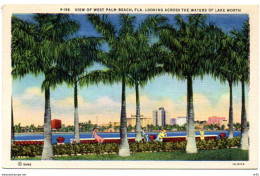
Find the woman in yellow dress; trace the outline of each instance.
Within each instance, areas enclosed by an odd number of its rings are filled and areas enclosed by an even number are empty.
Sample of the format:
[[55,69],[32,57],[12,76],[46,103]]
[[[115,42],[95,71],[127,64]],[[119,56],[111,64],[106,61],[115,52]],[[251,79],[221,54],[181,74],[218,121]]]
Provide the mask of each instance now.
[[204,132],[203,127],[200,132],[200,139],[203,140],[204,140]]
[[159,134],[158,133],[159,138],[159,142],[160,140],[162,142],[164,137],[167,137],[166,129],[165,131],[163,127],[162,128]]

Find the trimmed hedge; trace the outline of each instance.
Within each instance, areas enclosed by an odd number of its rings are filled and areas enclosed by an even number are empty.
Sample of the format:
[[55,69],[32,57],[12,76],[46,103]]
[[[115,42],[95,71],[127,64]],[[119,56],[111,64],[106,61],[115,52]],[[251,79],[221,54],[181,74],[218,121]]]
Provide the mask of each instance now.
[[43,148],[43,145],[42,144],[36,145],[17,145],[13,144],[11,147],[11,156],[12,158],[17,157],[27,156],[30,157],[41,156]]
[[[93,144],[86,144],[82,143],[76,144],[75,143],[71,144],[53,145],[53,150],[54,156],[63,156],[80,155],[95,154],[118,153],[120,144],[115,143]],[[130,150],[132,153],[141,152],[153,152],[181,150],[185,151],[186,145],[186,141],[173,143],[174,142],[157,142],[153,141],[153,142],[130,143]],[[232,139],[225,138],[223,139],[216,139],[197,141],[197,146],[198,150],[213,149],[231,148],[235,147],[239,147],[240,143],[240,137],[236,137]],[[11,154],[12,158],[19,157],[30,157],[41,156],[41,154],[43,149],[43,145],[18,145],[12,144]]]

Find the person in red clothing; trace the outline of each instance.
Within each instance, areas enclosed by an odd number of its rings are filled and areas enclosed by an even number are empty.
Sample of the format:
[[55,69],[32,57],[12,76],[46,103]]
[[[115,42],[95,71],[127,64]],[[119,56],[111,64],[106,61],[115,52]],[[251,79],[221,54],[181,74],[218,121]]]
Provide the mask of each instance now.
[[97,134],[98,128],[93,128],[92,138],[93,136],[98,142],[99,143],[103,143],[104,142],[104,138],[103,138],[97,135],[99,134]]

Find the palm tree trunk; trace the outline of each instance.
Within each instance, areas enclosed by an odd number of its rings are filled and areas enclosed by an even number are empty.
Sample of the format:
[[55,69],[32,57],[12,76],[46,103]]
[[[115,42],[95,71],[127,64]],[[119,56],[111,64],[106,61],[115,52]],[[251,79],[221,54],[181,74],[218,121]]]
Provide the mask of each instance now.
[[241,136],[242,134],[241,141],[241,149],[244,150],[248,150],[249,148],[249,139],[248,135],[247,120],[246,114],[245,101],[245,85],[243,80],[241,81],[242,87],[242,102],[241,119]]
[[13,100],[11,96],[11,144],[15,143],[14,142],[14,126],[13,113]]
[[125,90],[125,74],[123,74],[122,79],[122,94],[121,107],[121,111],[120,128],[120,143],[119,152],[119,156],[130,156],[130,151],[128,142],[127,133],[127,125],[126,108]]
[[229,114],[229,134],[228,138],[231,138],[229,139],[233,138],[233,102],[232,87],[232,81],[229,81],[230,95],[230,99]]
[[42,155],[42,160],[52,160],[53,158],[52,141],[51,121],[51,115],[50,98],[50,90],[49,88],[45,88],[45,104],[44,121],[44,145]]
[[195,136],[194,118],[194,114],[193,99],[193,93],[192,82],[192,78],[193,77],[189,76],[187,78],[187,121],[188,119],[187,124],[188,130],[187,134],[187,138],[186,153],[197,153],[196,143]]
[[79,129],[79,124],[78,109],[78,93],[77,86],[77,82],[75,82],[74,91],[74,131],[75,129],[74,134],[74,138],[76,143],[79,143],[80,142]]
[[136,133],[135,140],[136,142],[140,142],[142,140],[141,131],[141,126],[140,111],[140,104],[139,89],[139,85],[140,84],[136,83],[136,88],[135,86],[136,92]]

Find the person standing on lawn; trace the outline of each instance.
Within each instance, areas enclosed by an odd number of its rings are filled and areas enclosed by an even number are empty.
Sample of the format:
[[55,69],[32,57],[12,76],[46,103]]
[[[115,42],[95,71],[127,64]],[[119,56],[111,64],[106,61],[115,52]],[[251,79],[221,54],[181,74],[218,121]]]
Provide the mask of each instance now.
[[203,140],[204,140],[204,132],[203,128],[201,128],[200,135],[200,139]]
[[98,137],[97,130],[98,132],[98,128],[93,128],[92,138],[93,136],[97,141],[99,143],[103,143],[104,142],[104,138],[103,138],[99,136]]

